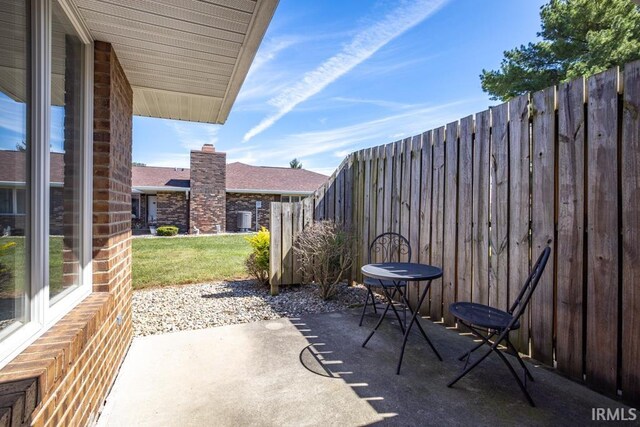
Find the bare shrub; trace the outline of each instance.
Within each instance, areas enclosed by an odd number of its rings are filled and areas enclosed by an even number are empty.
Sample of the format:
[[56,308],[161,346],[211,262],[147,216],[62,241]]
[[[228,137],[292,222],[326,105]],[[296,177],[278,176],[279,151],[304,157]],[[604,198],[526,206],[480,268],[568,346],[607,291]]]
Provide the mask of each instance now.
[[341,225],[331,221],[319,221],[312,224],[300,233],[294,245],[294,251],[300,266],[300,270],[306,282],[313,282],[319,285],[322,299],[327,300],[334,296],[339,283],[344,280],[347,272],[352,267],[352,233]]

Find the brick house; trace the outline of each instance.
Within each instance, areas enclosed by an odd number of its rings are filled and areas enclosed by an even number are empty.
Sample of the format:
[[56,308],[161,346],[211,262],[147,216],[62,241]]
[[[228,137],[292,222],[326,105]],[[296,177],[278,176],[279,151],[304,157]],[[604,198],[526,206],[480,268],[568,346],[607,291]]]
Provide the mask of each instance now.
[[199,150],[192,151],[190,157],[190,169],[146,166],[132,166],[132,222],[135,232],[147,233],[148,224],[179,226],[180,232],[192,232],[210,233],[218,231],[240,231],[237,221],[238,212],[251,212],[250,229],[254,230],[262,226],[269,227],[271,201],[295,201],[310,195],[327,180],[327,176],[306,170],[276,167],[253,166],[237,162],[226,164],[226,153],[216,152],[212,145],[206,144]]
[[[0,5],[0,179],[0,250],[0,426],[93,425],[132,339],[131,302],[131,231],[132,115],[222,124],[226,121],[275,10],[278,0],[242,0],[105,2],[92,0],[1,0]],[[225,193],[210,192],[211,184],[202,180],[191,198],[192,204],[217,207],[215,211],[202,214],[204,225],[221,215]],[[207,156],[200,161],[212,165],[217,161]]]

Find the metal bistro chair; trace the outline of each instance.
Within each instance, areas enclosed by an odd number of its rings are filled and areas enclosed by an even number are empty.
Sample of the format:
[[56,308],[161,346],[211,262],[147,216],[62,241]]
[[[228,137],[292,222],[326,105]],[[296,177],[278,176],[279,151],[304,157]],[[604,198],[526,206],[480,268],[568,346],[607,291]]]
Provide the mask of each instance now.
[[[528,377],[533,382],[533,377],[509,339],[509,333],[520,328],[519,319],[524,312],[538,283],[547,263],[551,250],[548,245],[540,255],[522,289],[513,304],[507,312],[481,304],[466,302],[458,302],[450,305],[450,312],[477,337],[483,341],[461,356],[459,360],[466,359],[465,368],[461,374],[447,385],[451,387],[489,356],[492,352],[496,353],[509,369],[531,406],[536,406],[526,388],[526,381]],[[524,384],[509,361],[498,347],[501,343],[505,344],[508,352],[514,356],[524,371]],[[467,367],[472,353],[485,344],[490,346],[489,351]],[[497,334],[497,338],[490,340]]]
[[[411,248],[409,242],[405,237],[398,233],[392,232],[389,232],[378,235],[369,246],[368,260],[367,263],[370,264],[376,262],[384,263],[389,262],[400,262],[400,255],[407,255],[407,262],[411,262]],[[375,313],[377,314],[377,310],[375,298],[372,287],[380,287],[382,283],[378,280],[366,277],[364,277],[364,284],[367,289],[364,305],[359,325],[362,326],[363,321],[370,299]],[[393,289],[390,298],[394,298],[397,292],[392,281],[383,281],[382,285]],[[403,324],[395,307],[391,306],[402,328]],[[399,286],[406,288],[406,281]],[[405,312],[405,321],[406,319],[406,310]]]

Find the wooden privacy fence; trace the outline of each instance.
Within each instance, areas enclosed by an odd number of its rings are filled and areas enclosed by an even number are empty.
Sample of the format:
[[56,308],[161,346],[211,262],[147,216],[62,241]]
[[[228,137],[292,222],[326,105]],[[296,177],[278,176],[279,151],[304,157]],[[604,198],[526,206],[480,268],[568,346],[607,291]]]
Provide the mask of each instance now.
[[[506,310],[526,279],[531,265],[549,241],[553,253],[515,341],[518,350],[608,394],[622,393],[623,399],[640,403],[640,61],[626,65],[622,74],[616,69],[527,95],[405,140],[352,153],[314,196],[298,203],[273,203],[271,211],[271,281],[274,294],[281,285],[301,282],[291,249],[297,234],[312,220],[331,219],[351,227],[355,235],[353,280],[361,282],[360,266],[366,263],[369,242],[382,232],[395,231],[407,236],[414,251],[413,261],[442,266],[443,278],[434,282],[420,312],[451,327],[455,322],[447,307],[455,301],[475,301]],[[411,290],[410,301],[417,302],[418,289]]]

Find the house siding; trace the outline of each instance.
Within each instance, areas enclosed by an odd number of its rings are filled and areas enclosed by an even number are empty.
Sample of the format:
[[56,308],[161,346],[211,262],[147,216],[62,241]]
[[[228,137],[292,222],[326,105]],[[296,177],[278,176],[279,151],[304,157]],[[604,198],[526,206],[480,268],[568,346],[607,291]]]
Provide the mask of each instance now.
[[110,44],[95,41],[94,86],[93,272],[93,292],[67,315],[0,371],[0,397],[16,396],[11,408],[12,419],[8,424],[55,425],[87,425],[96,419],[97,413],[104,401],[132,339],[131,308],[131,213],[130,208],[131,180],[132,90]]
[[157,192],[157,203],[158,225],[170,225],[177,226],[182,234],[189,231],[189,200],[188,200],[185,192]]
[[226,216],[227,230],[232,232],[239,231],[237,224],[237,213],[240,211],[250,211],[252,214],[252,220],[251,224],[252,230],[256,230],[256,201],[262,201],[262,206],[258,211],[257,219],[258,225],[258,229],[263,226],[270,229],[270,208],[271,202],[280,200],[280,195],[263,194],[255,193],[227,193]]

